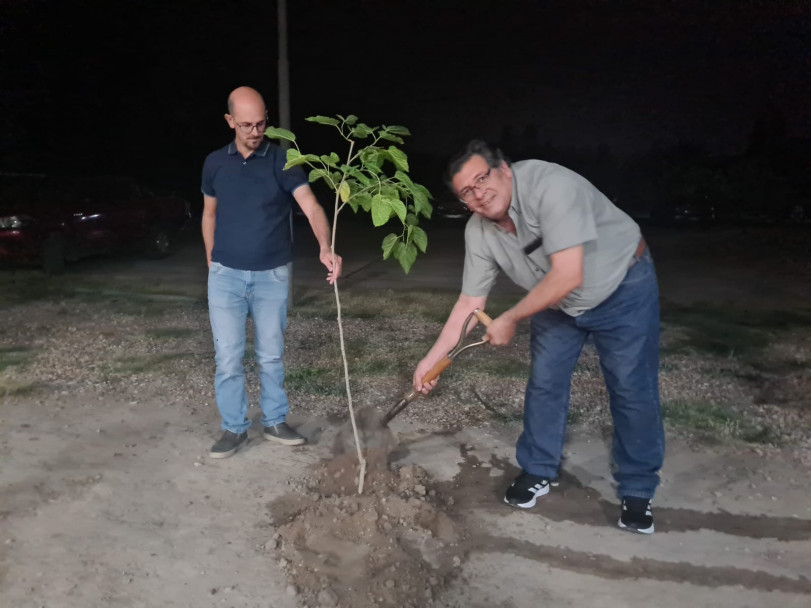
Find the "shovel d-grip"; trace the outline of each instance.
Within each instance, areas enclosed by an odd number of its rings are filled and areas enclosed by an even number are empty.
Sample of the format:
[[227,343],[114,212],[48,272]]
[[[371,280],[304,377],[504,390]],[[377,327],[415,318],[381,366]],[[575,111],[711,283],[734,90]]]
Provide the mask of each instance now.
[[[429,370],[422,379],[421,384],[429,383],[439,377],[443,371],[449,367],[456,356],[466,350],[487,343],[486,339],[467,344],[463,344],[468,333],[468,329],[474,317],[486,327],[491,323],[492,319],[485,313],[478,309],[476,309],[470,313],[462,327],[459,340],[452,350]],[[385,426],[411,402],[422,393],[417,389],[413,389],[406,395],[385,414],[382,420],[382,425]]]

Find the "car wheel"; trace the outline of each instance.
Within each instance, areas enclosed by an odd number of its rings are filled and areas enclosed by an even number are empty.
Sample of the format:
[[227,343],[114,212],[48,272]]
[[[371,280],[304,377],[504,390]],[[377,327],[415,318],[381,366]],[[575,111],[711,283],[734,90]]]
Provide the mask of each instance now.
[[171,231],[167,228],[162,226],[153,228],[149,234],[146,246],[147,255],[153,258],[163,258],[170,254],[173,246],[173,240]]
[[61,235],[55,234],[47,237],[43,242],[41,257],[42,267],[46,274],[53,275],[63,274],[65,266],[65,260],[64,243]]

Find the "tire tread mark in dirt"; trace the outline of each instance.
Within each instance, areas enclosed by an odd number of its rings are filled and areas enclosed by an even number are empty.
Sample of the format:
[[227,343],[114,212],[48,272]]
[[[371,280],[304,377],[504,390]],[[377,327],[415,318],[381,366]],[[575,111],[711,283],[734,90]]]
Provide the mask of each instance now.
[[[709,512],[687,509],[655,506],[657,534],[664,533],[708,530],[729,535],[758,539],[772,538],[780,541],[798,541],[811,539],[811,520],[786,517],[734,514],[723,511]],[[489,468],[481,466],[481,462],[467,446],[460,446],[461,461],[460,471],[452,481],[441,485],[443,494],[453,496],[460,509],[474,507],[495,514],[510,515],[515,513],[515,509],[503,504],[503,493],[520,470],[506,459],[491,456]],[[542,510],[536,507],[537,514],[554,521],[568,521],[587,525],[616,527],[619,502],[603,499],[597,490],[584,485],[564,470],[560,478],[560,485],[543,498]],[[492,469],[503,471],[504,476],[491,476]],[[525,514],[532,517],[532,510]]]
[[811,581],[805,578],[800,580],[777,576],[765,572],[729,567],[717,567],[699,566],[684,562],[668,562],[635,557],[627,561],[616,559],[604,554],[593,554],[561,547],[541,545],[512,538],[483,535],[477,535],[474,546],[469,547],[467,551],[502,553],[508,553],[561,569],[613,579],[647,579],[676,582],[714,588],[728,586],[741,586],[748,589],[763,591],[777,591],[801,594],[811,594]]

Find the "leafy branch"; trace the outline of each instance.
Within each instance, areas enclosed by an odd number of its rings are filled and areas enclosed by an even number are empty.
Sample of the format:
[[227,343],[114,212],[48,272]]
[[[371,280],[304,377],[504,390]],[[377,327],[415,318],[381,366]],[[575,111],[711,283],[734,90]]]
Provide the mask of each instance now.
[[[403,137],[411,135],[406,126],[386,125],[371,127],[358,121],[357,116],[310,116],[307,121],[334,127],[341,138],[350,145],[344,163],[336,152],[322,155],[303,153],[297,143],[295,134],[288,130],[270,126],[265,133],[270,138],[286,140],[294,146],[287,150],[285,169],[306,164],[309,168],[309,183],[321,180],[336,194],[335,204],[336,216],[348,205],[355,214],[360,210],[371,214],[373,225],[378,228],[397,217],[402,227],[399,233],[390,233],[382,240],[383,259],[395,258],[407,274],[415,262],[419,252],[425,253],[427,248],[427,235],[419,225],[420,218],[430,218],[433,211],[430,192],[423,186],[411,180],[408,174],[409,166],[406,154],[394,144],[404,144]],[[356,151],[359,141],[368,139],[372,141]]]

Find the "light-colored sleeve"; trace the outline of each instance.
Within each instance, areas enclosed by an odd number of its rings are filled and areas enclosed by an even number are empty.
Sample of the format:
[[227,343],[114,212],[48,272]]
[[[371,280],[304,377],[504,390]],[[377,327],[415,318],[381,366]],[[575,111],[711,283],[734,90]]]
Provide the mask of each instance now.
[[496,281],[500,270],[496,261],[489,249],[485,236],[483,220],[477,216],[472,216],[466,225],[465,232],[465,255],[462,288],[462,294],[473,297],[487,297]]

